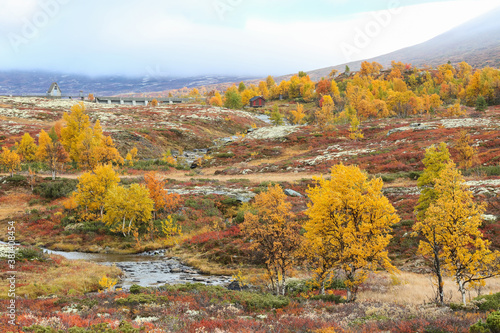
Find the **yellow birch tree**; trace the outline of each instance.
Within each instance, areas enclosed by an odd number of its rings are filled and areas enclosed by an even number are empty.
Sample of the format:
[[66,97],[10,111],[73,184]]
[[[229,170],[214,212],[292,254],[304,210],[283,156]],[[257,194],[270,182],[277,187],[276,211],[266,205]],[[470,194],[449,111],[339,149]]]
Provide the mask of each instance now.
[[346,278],[345,284],[348,290],[347,301],[354,301],[360,284],[367,278],[367,272],[380,267],[390,271],[397,270],[390,262],[386,248],[391,238],[391,226],[399,222],[399,218],[390,202],[382,193],[383,181],[379,178],[368,180],[367,175],[355,166],[345,166],[341,164],[333,167],[331,173],[331,180],[316,178],[316,186],[309,188],[307,192],[310,199],[306,213],[309,219],[304,226],[308,247],[307,251],[317,258],[315,271],[320,285],[323,291],[325,280],[336,270],[342,271]]
[[294,215],[291,211],[291,203],[286,201],[286,196],[279,184],[274,186],[269,185],[267,191],[259,194],[255,198],[254,207],[257,211],[256,215],[248,211],[245,215],[245,219],[241,229],[247,238],[252,240],[251,248],[261,252],[265,262],[269,278],[273,289],[277,295],[284,295],[286,278],[294,262],[295,252],[300,248],[301,242],[301,237],[299,233],[300,226],[294,219]]
[[441,274],[441,268],[455,280],[459,288],[464,306],[466,305],[466,297],[467,285],[482,284],[485,279],[500,274],[498,262],[499,255],[498,251],[492,252],[489,248],[490,242],[484,239],[479,228],[482,223],[482,216],[487,205],[474,203],[472,193],[468,188],[462,176],[451,160],[439,174],[436,180],[434,189],[436,197],[425,212],[425,218],[414,225],[414,231],[422,236],[419,246],[419,253],[431,258],[438,283],[438,292],[437,299],[442,304],[444,300],[443,293],[443,282]]

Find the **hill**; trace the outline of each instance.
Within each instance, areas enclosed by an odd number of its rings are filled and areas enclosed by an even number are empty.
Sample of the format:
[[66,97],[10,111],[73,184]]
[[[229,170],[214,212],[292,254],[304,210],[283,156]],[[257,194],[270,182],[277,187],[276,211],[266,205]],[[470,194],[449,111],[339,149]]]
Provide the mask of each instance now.
[[[497,17],[500,17],[500,7],[492,11],[465,23],[426,42],[387,54],[369,59],[367,61],[375,61],[386,67],[390,66],[392,60],[396,60],[405,63],[410,63],[416,67],[435,66],[448,62],[455,63],[465,61],[475,68],[480,68],[488,66],[497,68],[500,63],[500,22]],[[322,77],[328,76],[332,69],[336,69],[343,73],[346,65],[353,71],[359,70],[361,63],[365,60],[362,60],[315,70],[308,72],[312,80],[318,80]],[[276,78],[276,82],[284,79],[288,79],[291,75]]]
[[140,95],[152,91],[160,91],[215,84],[245,80],[249,79],[249,77],[226,76],[202,76],[181,78],[164,76],[156,70],[148,69],[142,77],[107,76],[99,77],[92,77],[83,75],[52,72],[30,71],[0,71],[0,95],[15,95],[32,94],[41,95],[45,94],[52,82],[58,82],[64,95],[78,95],[81,90],[85,95],[92,93],[99,96],[105,96],[135,93]]

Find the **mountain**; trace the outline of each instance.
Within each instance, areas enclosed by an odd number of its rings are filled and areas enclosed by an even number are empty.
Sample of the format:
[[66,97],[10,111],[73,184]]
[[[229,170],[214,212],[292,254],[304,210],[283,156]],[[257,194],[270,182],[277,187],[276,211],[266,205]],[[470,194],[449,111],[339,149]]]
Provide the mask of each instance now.
[[218,84],[226,82],[237,82],[250,79],[250,77],[226,76],[202,76],[182,78],[156,76],[152,73],[139,78],[129,78],[120,76],[92,77],[80,75],[34,71],[0,71],[0,95],[10,95],[37,94],[42,95],[46,93],[52,82],[57,82],[60,87],[63,94],[77,96],[81,90],[85,95],[92,93],[98,96],[104,96],[135,93],[140,94],[155,91],[164,91],[174,89],[179,89],[185,87],[191,88],[199,86]]
[[[426,42],[367,60],[371,62],[374,61],[378,62],[386,68],[390,66],[392,60],[400,61],[404,63],[409,63],[418,67],[431,66],[435,67],[448,62],[455,63],[465,61],[475,68],[479,68],[487,66],[496,67],[500,67],[500,6],[496,9],[463,24]],[[336,69],[340,72],[344,72],[346,64],[353,72],[359,70],[362,60],[348,63],[307,72],[313,80],[318,80],[322,77],[328,76],[332,69]],[[278,81],[289,78],[291,75],[274,78]]]

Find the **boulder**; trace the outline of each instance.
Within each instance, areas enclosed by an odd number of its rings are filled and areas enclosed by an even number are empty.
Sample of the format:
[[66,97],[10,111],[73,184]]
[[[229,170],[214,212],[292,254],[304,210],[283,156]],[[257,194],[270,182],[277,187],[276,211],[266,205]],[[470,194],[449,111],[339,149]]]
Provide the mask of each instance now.
[[284,192],[287,196],[296,197],[303,197],[303,195],[298,192],[295,191],[290,189],[285,189]]

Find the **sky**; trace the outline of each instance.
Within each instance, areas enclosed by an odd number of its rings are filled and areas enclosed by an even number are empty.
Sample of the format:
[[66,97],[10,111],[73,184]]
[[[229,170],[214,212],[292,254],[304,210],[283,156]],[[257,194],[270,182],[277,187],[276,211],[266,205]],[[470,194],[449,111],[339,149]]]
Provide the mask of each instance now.
[[316,69],[374,57],[426,41],[500,5],[500,0],[418,0],[181,0],[0,0],[0,70],[40,70],[90,75],[153,76],[237,75],[250,76],[280,75]]

